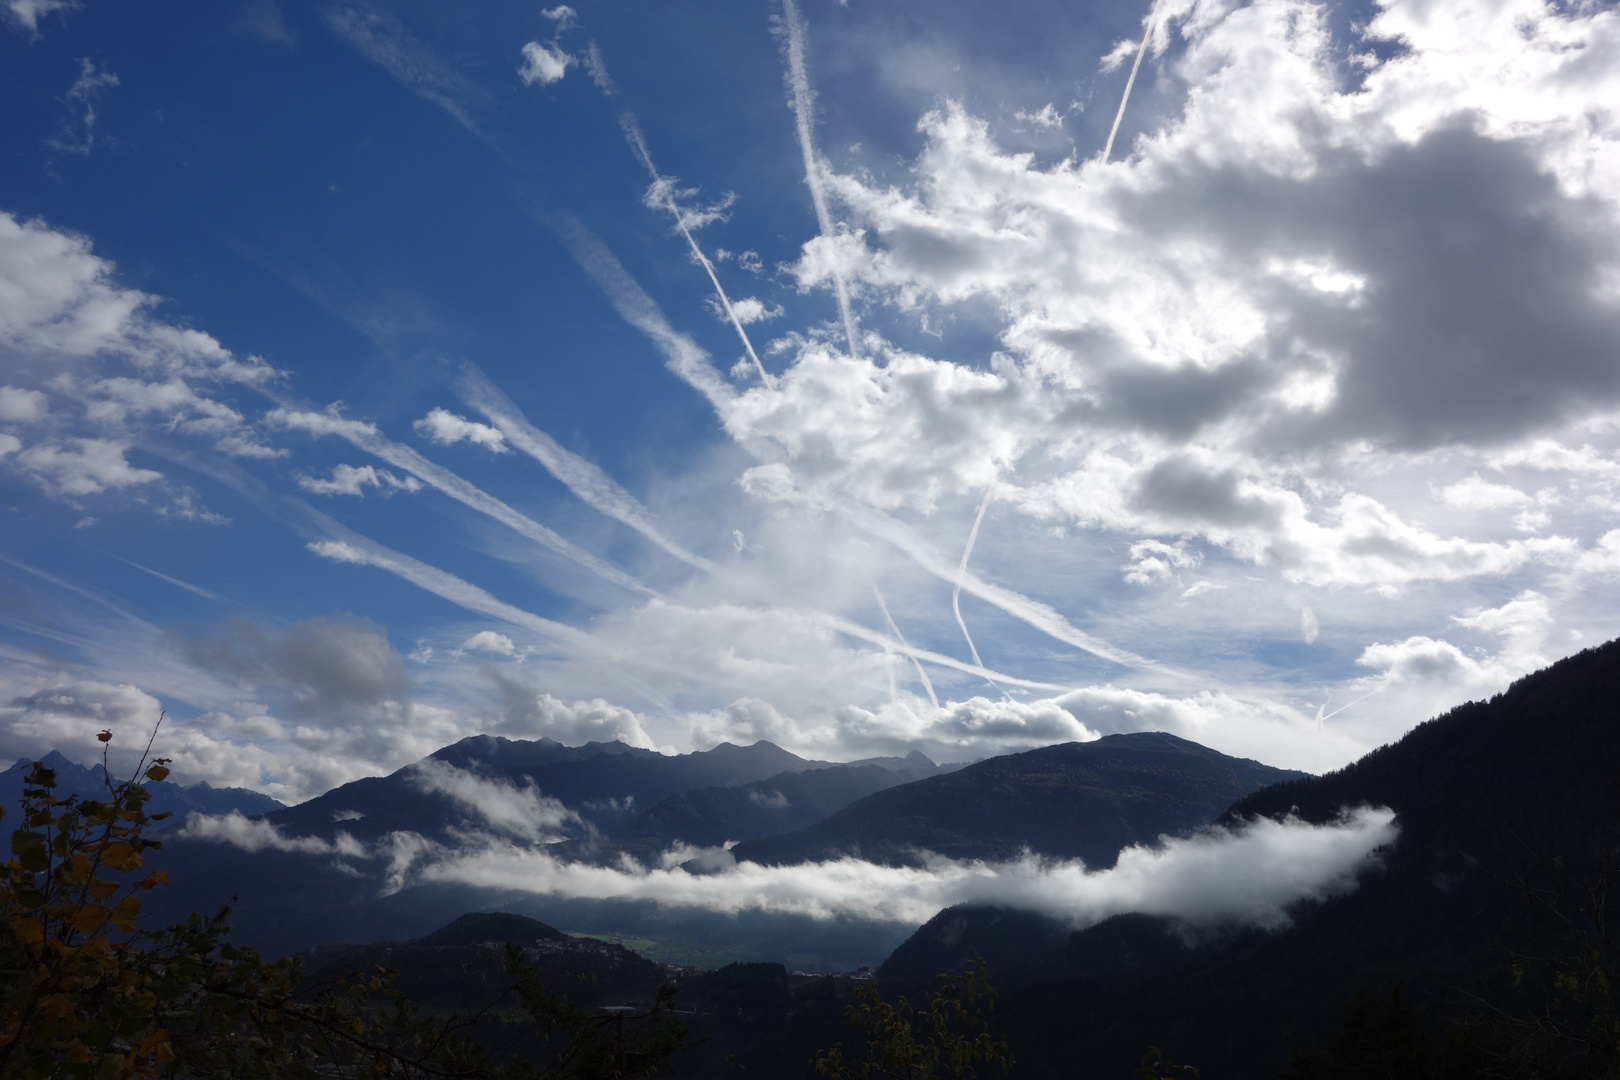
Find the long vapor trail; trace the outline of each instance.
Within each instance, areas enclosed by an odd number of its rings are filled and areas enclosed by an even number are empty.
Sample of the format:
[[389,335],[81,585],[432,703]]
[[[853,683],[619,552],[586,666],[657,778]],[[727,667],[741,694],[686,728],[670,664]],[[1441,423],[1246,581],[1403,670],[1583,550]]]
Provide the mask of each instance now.
[[1101,157],[1103,164],[1108,161],[1140,66],[1154,28],[1159,0],[1154,0],[1149,14],[1141,43],[1137,51],[1128,80]]
[[[909,648],[909,645],[887,607],[883,597],[875,582],[871,582],[873,593],[890,631],[896,639]],[[930,679],[918,658],[912,654],[911,659],[921,682],[935,708],[939,709],[939,703]]]
[[630,527],[673,556],[709,574],[718,574],[718,568],[709,560],[693,553],[667,535],[647,508],[596,465],[563,448],[550,435],[531,424],[513,402],[470,363],[464,367],[460,385],[462,400],[485,416],[511,444],[534,459],[587,505]]
[[277,408],[266,417],[271,423],[317,435],[337,435],[359,448],[407,472],[444,494],[507,525],[522,535],[591,570],[603,579],[644,596],[658,596],[657,591],[492,496],[448,470],[429,461],[413,449],[393,442],[380,434],[372,424],[321,413]]
[[664,355],[671,371],[705,395],[717,410],[727,410],[736,398],[736,392],[720,375],[710,362],[709,354],[688,336],[675,329],[658,305],[641,287],[600,239],[573,216],[531,208],[534,217],[557,235],[580,266],[605,294],[620,317],[648,338]]
[[680,232],[687,242],[694,256],[706,271],[717,297],[764,385],[770,385],[771,381],[758,356],[719,279],[712,263],[695,240],[689,228],[687,215],[675,200],[672,181],[660,174],[651,158],[645,140],[633,115],[627,111],[621,117],[621,125],[634,153],[652,178],[653,185],[649,192],[649,198],[672,215]]
[[[804,161],[806,177],[821,235],[830,245],[836,241],[836,234],[827,205],[822,178],[820,160],[815,150],[813,136],[814,93],[810,85],[805,58],[806,28],[796,0],[783,0],[784,51],[788,66],[787,81],[798,140]],[[834,258],[830,264],[831,274],[851,358],[859,358],[857,330],[852,312],[847,283]]]

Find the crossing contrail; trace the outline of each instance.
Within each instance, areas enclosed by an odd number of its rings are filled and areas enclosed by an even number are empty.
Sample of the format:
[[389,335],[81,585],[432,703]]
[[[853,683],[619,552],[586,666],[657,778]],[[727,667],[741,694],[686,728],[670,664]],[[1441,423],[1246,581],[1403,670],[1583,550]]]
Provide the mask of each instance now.
[[660,174],[650,155],[643,136],[632,113],[626,112],[621,117],[621,125],[633,151],[654,182],[650,193],[659,205],[671,214],[695,257],[706,271],[722,308],[742,343],[763,384],[769,386],[772,380],[765,370],[719,279],[712,263],[695,240],[689,228],[686,213],[675,201],[670,180]]
[[[888,627],[893,636],[909,649],[909,645],[889,611],[882,595],[875,582],[871,582],[873,592]],[[910,656],[921,682],[935,708],[939,709],[939,703],[930,679],[920,661],[914,654]]]

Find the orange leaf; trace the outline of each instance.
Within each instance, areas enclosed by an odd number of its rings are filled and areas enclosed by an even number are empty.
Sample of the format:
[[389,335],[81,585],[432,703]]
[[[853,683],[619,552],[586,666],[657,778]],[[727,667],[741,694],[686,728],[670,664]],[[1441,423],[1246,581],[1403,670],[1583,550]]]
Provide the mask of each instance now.
[[109,844],[101,853],[101,862],[118,872],[127,872],[135,870],[144,865],[144,860],[129,843],[120,841]]
[[75,930],[85,934],[94,934],[105,925],[112,913],[106,906],[93,903],[86,905],[77,911],[71,918],[71,924]]
[[13,928],[19,939],[26,944],[38,944],[44,939],[43,927],[36,919],[13,919]]

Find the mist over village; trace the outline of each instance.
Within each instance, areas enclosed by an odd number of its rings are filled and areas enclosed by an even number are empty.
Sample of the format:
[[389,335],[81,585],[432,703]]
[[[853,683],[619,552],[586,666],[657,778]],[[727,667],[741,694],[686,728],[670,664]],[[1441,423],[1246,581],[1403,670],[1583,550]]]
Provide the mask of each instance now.
[[0,0],[0,833],[0,1079],[202,1077],[1157,1077],[1426,1080],[1620,1076],[1620,946],[1605,913],[1620,874],[1620,300],[1620,16],[1611,0],[1152,0],[1088,5],[847,0],[446,4],[443,0]]

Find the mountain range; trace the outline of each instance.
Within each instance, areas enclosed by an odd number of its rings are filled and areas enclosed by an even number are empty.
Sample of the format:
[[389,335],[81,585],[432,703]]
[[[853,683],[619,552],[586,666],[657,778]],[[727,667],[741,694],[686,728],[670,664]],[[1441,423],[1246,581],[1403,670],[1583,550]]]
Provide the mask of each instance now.
[[1238,798],[1263,787],[1308,775],[1231,757],[1164,732],[1114,734],[1095,741],[1067,743],[986,760],[951,774],[896,786],[855,801],[800,831],[740,843],[732,855],[763,864],[793,864],[854,854],[874,863],[915,863],[923,851],[960,859],[1006,860],[1028,850],[1053,857],[1082,859],[1092,870],[1110,867],[1125,846],[1154,843],[1161,835],[1181,835],[1213,820]]
[[[622,973],[625,993],[645,991],[660,967],[619,948],[580,943],[554,926],[614,935],[664,961],[694,955],[852,966],[851,956],[887,957],[877,972],[888,993],[925,994],[937,973],[983,958],[1001,995],[994,1026],[1008,1038],[1020,1075],[1127,1075],[1150,1043],[1221,1077],[1470,1076],[1484,1074],[1457,1054],[1487,1052],[1504,1017],[1581,1017],[1573,1002],[1613,1017],[1620,964],[1616,942],[1592,916],[1620,879],[1620,645],[1611,641],[1520,680],[1495,698],[1458,707],[1342,769],[1320,777],[1274,769],[1161,733],[1138,733],[1008,755],[948,771],[919,756],[843,764],[806,761],[766,742],[674,757],[609,743],[574,747],[479,737],[444,748],[424,763],[264,815],[290,846],[250,851],[168,830],[157,859],[177,884],[153,895],[156,917],[238,898],[238,938],[274,951],[307,950],[336,939],[375,943],[424,970],[514,932]],[[859,856],[904,865],[920,850],[990,860],[1027,850],[1108,867],[1126,846],[1209,827],[1242,830],[1263,819],[1326,826],[1357,805],[1392,808],[1399,834],[1352,890],[1292,907],[1282,927],[1207,929],[1142,914],[1120,915],[1080,930],[1012,907],[962,906],[941,911],[918,929],[749,913],[734,916],[618,901],[571,900],[425,882],[385,888],[386,862],[345,862],[292,842],[348,835],[378,845],[407,829],[450,839],[478,823],[467,802],[422,784],[436,768],[530,799],[551,798],[577,815],[581,834],[546,846],[600,858],[743,838],[731,855],[763,863]],[[688,978],[682,993],[702,1005],[715,1054],[697,1055],[684,1075],[794,1075],[806,1047],[838,1040],[847,993],[825,980],[795,980],[773,963],[744,963]],[[1370,1073],[1332,1065],[1357,1045],[1384,1064]],[[1559,963],[1597,972],[1574,999]],[[94,772],[52,758],[66,786],[96,779]],[[178,788],[163,797],[209,798],[214,789]],[[357,954],[323,946],[315,961]],[[1380,1014],[1355,1003],[1394,1002]]]
[[[146,783],[150,798],[147,807],[149,813],[170,813],[182,820],[191,813],[223,814],[235,811],[247,815],[258,815],[287,809],[281,802],[254,790],[241,788],[215,788],[202,782],[187,786],[166,780]],[[55,772],[57,797],[105,798],[108,791],[105,771],[101,765],[82,767],[54,749],[39,760]],[[25,781],[32,769],[33,759],[21,758],[0,774],[0,806],[14,807],[21,798]]]
[[[677,845],[709,849],[738,840],[732,854],[757,861],[836,858],[858,849],[866,857],[901,863],[928,846],[959,858],[999,857],[1029,851],[1107,866],[1125,845],[1196,831],[1242,794],[1298,774],[1231,757],[1163,733],[1136,733],[997,758],[964,767],[938,766],[921,754],[840,764],[805,760],[767,742],[674,756],[607,742],[569,748],[549,740],[517,741],[484,736],[461,741],[393,774],[346,784],[304,804],[263,815],[276,840],[260,834],[249,850],[170,829],[157,861],[179,885],[151,901],[154,919],[232,903],[238,936],[268,951],[300,951],[328,942],[411,938],[467,910],[507,910],[578,931],[652,942],[657,955],[716,966],[729,960],[780,960],[811,969],[846,968],[883,958],[914,929],[914,925],[750,912],[728,914],[620,900],[572,900],[558,895],[401,878],[396,867],[401,836],[454,849],[496,829],[491,812],[551,815],[546,835],[502,834],[502,843],[543,847],[549,856],[611,867],[627,856],[652,865]],[[367,852],[364,858],[334,857],[331,845]]]

